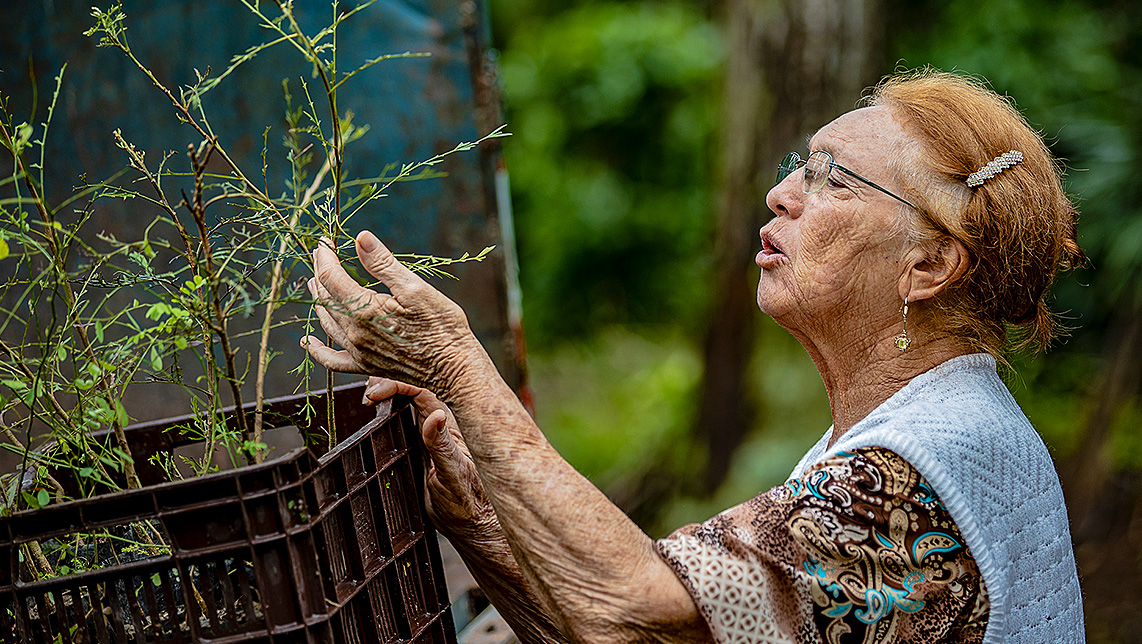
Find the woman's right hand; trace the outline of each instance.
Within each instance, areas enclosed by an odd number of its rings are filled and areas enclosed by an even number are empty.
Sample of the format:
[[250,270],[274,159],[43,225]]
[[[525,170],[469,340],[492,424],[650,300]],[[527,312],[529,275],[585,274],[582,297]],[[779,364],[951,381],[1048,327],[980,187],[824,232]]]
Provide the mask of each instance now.
[[427,475],[428,511],[435,526],[450,539],[479,542],[497,537],[501,533],[495,513],[486,494],[473,461],[452,412],[429,390],[385,378],[371,377],[365,391],[364,404],[374,405],[397,394],[412,396],[423,441],[427,449],[429,464]]

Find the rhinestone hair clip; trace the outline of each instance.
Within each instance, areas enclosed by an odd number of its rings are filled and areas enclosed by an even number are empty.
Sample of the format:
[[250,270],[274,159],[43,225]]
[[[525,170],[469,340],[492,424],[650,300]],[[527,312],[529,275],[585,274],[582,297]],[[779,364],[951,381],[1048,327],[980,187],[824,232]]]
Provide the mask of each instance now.
[[1008,152],[1001,154],[978,170],[967,177],[966,182],[969,187],[974,188],[979,186],[988,180],[1019,163],[1024,159],[1023,154],[1019,151],[1012,150]]

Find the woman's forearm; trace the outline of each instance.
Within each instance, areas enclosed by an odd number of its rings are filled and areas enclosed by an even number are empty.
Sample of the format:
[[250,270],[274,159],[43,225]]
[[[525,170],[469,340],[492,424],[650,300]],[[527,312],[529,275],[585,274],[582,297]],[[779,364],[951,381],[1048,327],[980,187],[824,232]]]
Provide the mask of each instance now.
[[523,574],[509,547],[505,536],[499,526],[495,525],[484,530],[482,535],[471,537],[464,535],[446,535],[472,574],[481,589],[523,644],[547,644],[564,643],[568,641],[542,607],[531,585]]
[[456,416],[516,562],[544,612],[548,613],[568,638],[577,641],[708,641],[708,632],[685,588],[654,549],[651,539],[552,448],[517,399],[486,359],[472,362],[466,371],[459,371],[444,393]]

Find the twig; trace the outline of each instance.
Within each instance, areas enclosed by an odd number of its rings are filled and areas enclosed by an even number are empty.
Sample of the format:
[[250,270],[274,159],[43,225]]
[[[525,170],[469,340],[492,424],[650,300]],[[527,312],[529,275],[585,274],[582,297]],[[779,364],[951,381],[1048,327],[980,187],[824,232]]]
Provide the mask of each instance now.
[[[256,378],[254,427],[253,428],[253,440],[256,445],[262,444],[264,420],[264,393],[265,377],[267,369],[269,338],[274,310],[278,307],[276,301],[280,287],[284,262],[284,256],[287,246],[287,240],[283,237],[279,243],[278,258],[274,263],[269,294],[266,305],[263,323],[261,330]],[[288,225],[292,229],[298,223],[305,208],[313,198],[331,166],[328,155],[324,163],[315,176],[313,181],[303,196]],[[261,447],[257,447],[254,456],[255,463],[264,462],[265,453]]]

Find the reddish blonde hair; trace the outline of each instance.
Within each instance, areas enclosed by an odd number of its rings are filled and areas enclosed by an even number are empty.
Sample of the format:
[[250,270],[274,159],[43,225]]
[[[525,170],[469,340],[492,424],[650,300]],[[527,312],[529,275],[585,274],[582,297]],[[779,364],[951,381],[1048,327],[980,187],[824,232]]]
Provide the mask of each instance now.
[[[1060,331],[1055,317],[1045,301],[1052,282],[1059,269],[1081,265],[1086,260],[1076,238],[1076,211],[1062,188],[1062,169],[1039,136],[1012,104],[976,80],[928,68],[888,77],[874,88],[867,102],[888,107],[903,121],[904,129],[918,139],[912,149],[905,150],[896,167],[909,199],[919,207],[922,219],[911,229],[918,241],[938,244],[949,235],[963,244],[970,256],[969,270],[931,303],[930,325],[967,340],[972,346],[1002,358],[1008,346],[1009,329],[1016,349],[1045,349]],[[1013,149],[1021,152],[1024,160],[973,189],[966,186],[967,177],[998,156]]]

